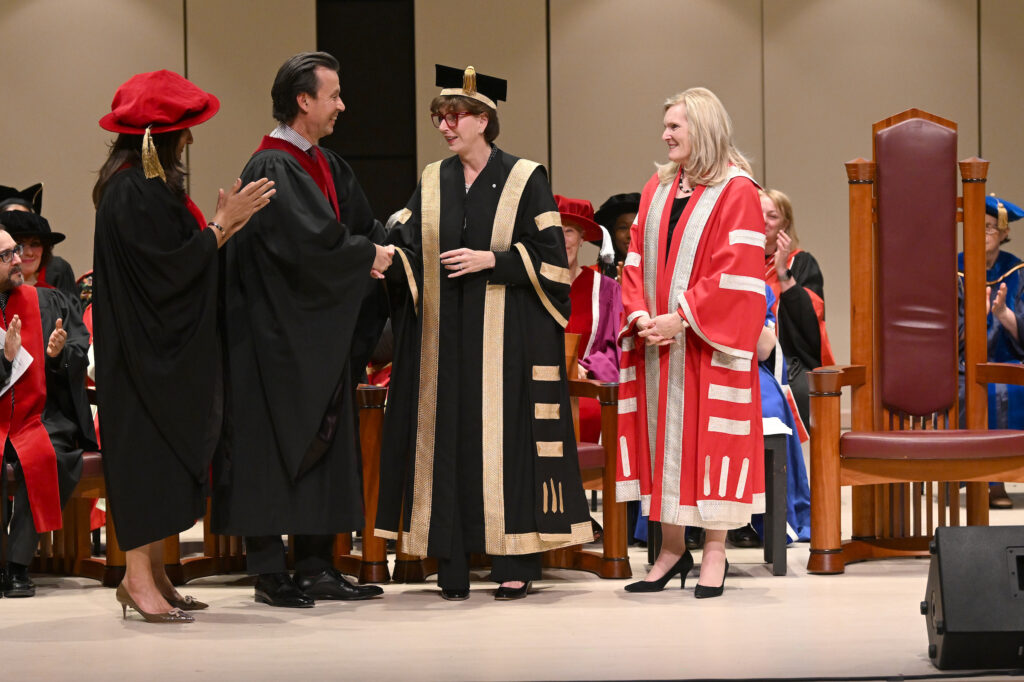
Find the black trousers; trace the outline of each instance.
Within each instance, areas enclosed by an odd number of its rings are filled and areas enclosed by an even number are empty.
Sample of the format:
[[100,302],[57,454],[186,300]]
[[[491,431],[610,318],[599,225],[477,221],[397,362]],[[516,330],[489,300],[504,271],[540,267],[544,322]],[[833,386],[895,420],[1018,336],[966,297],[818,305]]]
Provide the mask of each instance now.
[[[34,524],[26,485],[23,480],[14,492],[13,503],[10,507],[11,511],[8,517],[7,512],[7,498],[4,496],[3,503],[5,508],[4,521],[9,520],[7,552],[6,557],[7,561],[23,565],[31,564],[38,542],[38,536]],[[16,470],[21,467],[17,454],[11,442],[7,440],[5,444],[3,458],[4,466],[0,466],[0,472],[6,477],[6,463],[12,463]]]
[[[247,572],[252,575],[287,572],[284,544],[281,535],[271,536],[245,536]],[[293,535],[295,547],[295,572],[301,575],[316,575],[332,566],[332,554],[335,535]]]
[[[449,558],[438,558],[438,586],[445,590],[463,590],[469,588],[469,556],[465,549],[460,516],[457,510],[453,517],[452,545]],[[500,583],[515,581],[529,581],[541,579],[541,555],[536,554],[492,556],[491,580]]]

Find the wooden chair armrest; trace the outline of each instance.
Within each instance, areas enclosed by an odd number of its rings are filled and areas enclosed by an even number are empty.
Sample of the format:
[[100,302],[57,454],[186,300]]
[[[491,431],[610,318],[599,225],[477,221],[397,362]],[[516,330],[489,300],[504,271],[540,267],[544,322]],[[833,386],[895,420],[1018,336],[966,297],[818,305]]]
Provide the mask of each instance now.
[[601,382],[597,380],[569,380],[569,394],[573,397],[584,397],[597,399],[601,404],[613,404],[617,402],[618,388],[619,384],[614,382]]
[[984,385],[990,383],[1024,385],[1024,365],[1009,363],[1001,363],[988,362],[977,364],[977,382]]
[[811,395],[821,394],[840,393],[843,386],[859,386],[864,384],[866,380],[866,367],[862,365],[833,365],[820,367],[808,373],[809,391]]

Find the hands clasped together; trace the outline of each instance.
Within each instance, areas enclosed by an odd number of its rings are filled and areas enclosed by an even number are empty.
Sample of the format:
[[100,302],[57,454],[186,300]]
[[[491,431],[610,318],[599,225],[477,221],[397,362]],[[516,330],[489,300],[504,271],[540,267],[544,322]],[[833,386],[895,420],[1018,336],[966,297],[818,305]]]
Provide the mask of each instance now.
[[451,272],[448,277],[453,278],[488,269],[494,268],[496,261],[493,251],[481,251],[464,248],[460,248],[441,253],[441,263]]
[[646,341],[647,345],[665,346],[677,342],[676,338],[688,325],[676,312],[670,312],[653,318],[643,315],[637,319],[636,326],[638,335]]

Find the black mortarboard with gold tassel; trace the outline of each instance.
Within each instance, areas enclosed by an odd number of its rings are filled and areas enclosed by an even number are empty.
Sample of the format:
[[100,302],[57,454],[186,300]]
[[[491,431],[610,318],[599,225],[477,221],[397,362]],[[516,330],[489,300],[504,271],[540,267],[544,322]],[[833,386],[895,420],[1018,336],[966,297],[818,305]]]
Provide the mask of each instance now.
[[444,89],[439,93],[443,96],[458,95],[477,100],[496,110],[498,101],[505,101],[507,92],[507,80],[477,73],[473,66],[469,66],[463,69],[436,64],[436,85]]

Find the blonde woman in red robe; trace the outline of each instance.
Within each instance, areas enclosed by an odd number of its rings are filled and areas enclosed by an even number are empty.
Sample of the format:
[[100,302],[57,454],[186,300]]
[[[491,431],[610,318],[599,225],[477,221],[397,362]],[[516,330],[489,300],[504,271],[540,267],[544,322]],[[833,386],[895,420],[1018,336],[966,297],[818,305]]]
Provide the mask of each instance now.
[[659,592],[677,574],[683,587],[694,562],[683,540],[686,525],[707,530],[696,594],[697,599],[722,595],[728,567],[724,543],[727,530],[744,526],[751,514],[764,512],[763,442],[756,348],[766,309],[763,269],[765,237],[757,186],[751,177],[749,164],[733,144],[730,118],[718,98],[706,88],[692,88],[665,101],[662,138],[668,146],[668,163],[661,165],[645,186],[623,270],[622,282],[625,325],[618,338],[622,349],[619,418],[618,500],[640,500],[643,513],[662,524],[663,546],[646,579],[626,586],[629,592]]

